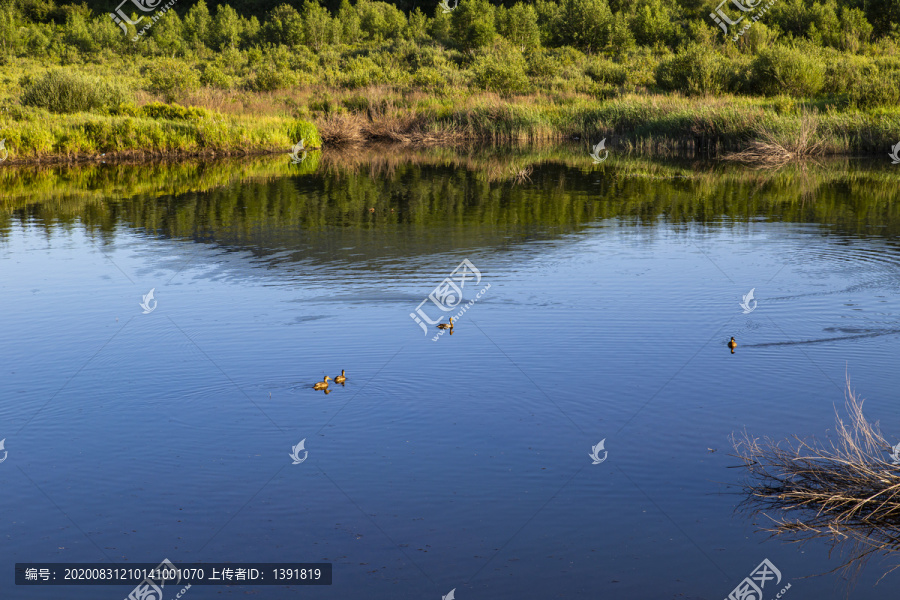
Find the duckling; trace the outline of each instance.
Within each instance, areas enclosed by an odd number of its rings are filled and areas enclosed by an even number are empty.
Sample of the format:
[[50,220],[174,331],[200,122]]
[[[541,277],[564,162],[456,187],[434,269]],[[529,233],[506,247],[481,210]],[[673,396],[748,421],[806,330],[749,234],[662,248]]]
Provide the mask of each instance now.
[[344,384],[346,380],[345,374],[345,370],[342,369],[341,375],[334,378],[335,383],[342,384]]
[[321,382],[317,382],[313,387],[313,389],[318,390],[323,390],[327,388],[329,384],[328,385],[328,381],[332,379],[328,376],[325,376],[323,381]]
[[453,327],[453,321],[451,316],[449,319],[449,324],[441,323],[437,324],[437,328],[442,329],[452,329]]
[[730,341],[728,343],[728,347],[731,349],[731,353],[734,354],[734,350],[737,346],[737,344],[734,337],[731,337]]

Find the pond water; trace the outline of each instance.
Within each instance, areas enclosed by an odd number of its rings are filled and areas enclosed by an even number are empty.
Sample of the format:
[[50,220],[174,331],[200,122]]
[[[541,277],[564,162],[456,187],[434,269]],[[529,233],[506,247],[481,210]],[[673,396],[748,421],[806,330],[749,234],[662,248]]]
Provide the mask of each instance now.
[[[8,457],[0,466],[1,597],[23,599],[123,599],[132,587],[15,587],[15,562],[333,562],[330,587],[269,586],[193,587],[183,597],[338,598],[492,598],[724,598],[766,558],[783,577],[765,587],[766,600],[790,582],[787,598],[843,598],[849,582],[831,571],[842,561],[823,544],[792,545],[769,539],[738,506],[743,497],[729,436],[744,430],[761,437],[832,436],[848,378],[892,443],[900,441],[897,354],[900,331],[900,168],[849,161],[767,172],[710,164],[614,157],[599,166],[572,149],[315,155],[299,166],[282,157],[204,164],[0,170],[0,328],[0,432]],[[889,564],[869,563],[852,588],[853,598],[896,598],[896,572],[877,583]],[[417,307],[430,319],[459,314],[451,336],[416,324]],[[345,369],[347,381],[316,392],[312,384]],[[534,171],[518,184],[507,175],[529,163]]]

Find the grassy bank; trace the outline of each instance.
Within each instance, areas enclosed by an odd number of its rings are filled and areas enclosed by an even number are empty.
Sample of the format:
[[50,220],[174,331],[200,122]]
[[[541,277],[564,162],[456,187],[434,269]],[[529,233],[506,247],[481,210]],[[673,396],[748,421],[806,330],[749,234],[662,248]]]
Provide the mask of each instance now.
[[[458,105],[444,102],[438,105],[427,96],[398,103],[389,91],[373,87],[366,96],[379,108],[306,113],[307,121],[269,97],[269,111],[255,111],[259,98],[247,97],[229,112],[154,102],[139,107],[124,106],[104,114],[85,112],[57,115],[43,109],[16,107],[0,116],[0,138],[5,138],[11,162],[35,162],[61,160],[241,155],[268,152],[286,152],[303,137],[307,147],[385,142],[416,146],[447,145],[474,142],[537,142],[580,139],[593,144],[606,137],[606,148],[616,152],[717,156],[744,149],[755,141],[774,136],[786,146],[814,143],[824,155],[887,153],[900,133],[900,109],[820,111],[814,104],[786,103],[781,99],[730,97],[693,97],[631,94],[605,101],[576,97],[564,99],[541,95],[522,96],[504,100],[489,92],[458,98]],[[322,94],[322,90],[295,90],[296,98],[302,99]],[[340,103],[349,99],[337,89],[332,97]]]
[[[594,142],[607,137],[607,149],[644,153],[684,152],[715,156],[745,152],[742,157],[775,155],[778,162],[810,155],[885,153],[900,134],[900,11],[873,3],[785,0],[761,16],[744,35],[725,35],[709,17],[709,6],[688,1],[554,0],[496,5],[484,0],[462,0],[451,12],[369,0],[306,0],[278,5],[193,1],[178,3],[172,10],[129,15],[144,33],[124,21],[121,28],[109,17],[104,1],[93,7],[49,0],[0,0],[0,139],[5,138],[11,161],[73,160],[115,155],[128,158],[286,151],[298,141],[301,121],[316,125],[326,145],[387,142],[411,145],[449,145],[465,142],[529,142],[577,138]],[[308,146],[319,136],[304,124]]]

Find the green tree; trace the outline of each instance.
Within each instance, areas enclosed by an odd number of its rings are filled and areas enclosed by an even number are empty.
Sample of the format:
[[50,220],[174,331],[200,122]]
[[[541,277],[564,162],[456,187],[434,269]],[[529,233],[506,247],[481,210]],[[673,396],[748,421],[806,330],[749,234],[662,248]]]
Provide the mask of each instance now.
[[151,30],[151,34],[161,52],[172,57],[182,51],[185,37],[183,30],[183,22],[174,10],[168,10],[163,17],[159,19]]
[[243,30],[241,18],[235,10],[227,5],[219,5],[212,23],[211,34],[214,49],[221,50],[228,48],[237,48],[239,44]]
[[498,11],[498,32],[521,51],[532,50],[540,46],[540,32],[537,13],[533,7],[517,2],[513,7],[507,10]]
[[494,21],[494,7],[486,0],[462,0],[451,14],[451,35],[456,44],[463,50],[472,51],[490,45],[494,40],[497,33]]
[[610,31],[613,20],[613,15],[606,0],[563,0],[559,11],[556,15],[551,27],[555,41],[560,45],[569,45],[587,52],[599,50],[608,44]]
[[306,0],[303,7],[303,20],[305,37],[306,43],[318,52],[328,40],[330,29],[330,23],[331,19],[329,11],[320,5],[318,0]]
[[212,20],[205,0],[198,0],[188,11],[185,16],[183,22],[183,32],[188,43],[194,47],[201,47],[205,45],[211,45],[210,34],[212,26]]
[[632,9],[631,29],[637,44],[644,46],[665,45],[673,46],[676,42],[678,14],[677,5],[667,0],[636,0]]
[[428,19],[424,12],[417,6],[409,15],[408,21],[408,25],[405,32],[405,38],[413,40],[421,40],[428,37],[427,24]]
[[361,25],[359,12],[356,8],[351,6],[349,0],[342,0],[337,15],[337,19],[341,26],[343,40],[347,43],[354,44],[360,40],[361,36]]

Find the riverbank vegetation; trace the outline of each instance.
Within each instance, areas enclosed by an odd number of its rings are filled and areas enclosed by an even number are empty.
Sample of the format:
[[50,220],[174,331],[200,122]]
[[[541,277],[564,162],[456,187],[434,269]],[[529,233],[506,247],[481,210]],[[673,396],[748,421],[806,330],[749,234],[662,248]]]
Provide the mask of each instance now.
[[836,416],[836,441],[827,443],[798,439],[781,442],[757,439],[746,433],[734,439],[736,455],[742,460],[747,476],[744,487],[747,494],[745,505],[755,515],[764,517],[763,531],[796,543],[822,538],[845,553],[845,561],[835,569],[859,570],[867,560],[879,555],[885,557],[895,555],[900,539],[897,528],[900,511],[900,471],[893,447],[875,424],[867,420],[862,411],[862,402],[848,387],[846,406],[848,421]]
[[119,3],[78,4],[41,0],[0,0],[0,131],[13,160],[117,154],[132,156],[241,153],[288,149],[303,136],[309,145],[384,141],[421,145],[484,141],[526,141],[609,137],[608,149],[655,152],[676,150],[712,154],[751,149],[754,141],[778,143],[755,147],[763,153],[780,147],[796,157],[798,140],[822,154],[881,152],[894,143],[900,127],[900,9],[894,2],[778,1],[733,42],[708,16],[713,6],[691,0],[542,0],[497,4],[482,0],[462,0],[447,13],[437,4],[418,5],[365,0],[224,3],[181,0],[166,12],[142,11],[130,3],[122,5],[132,23],[116,24],[109,14]]

